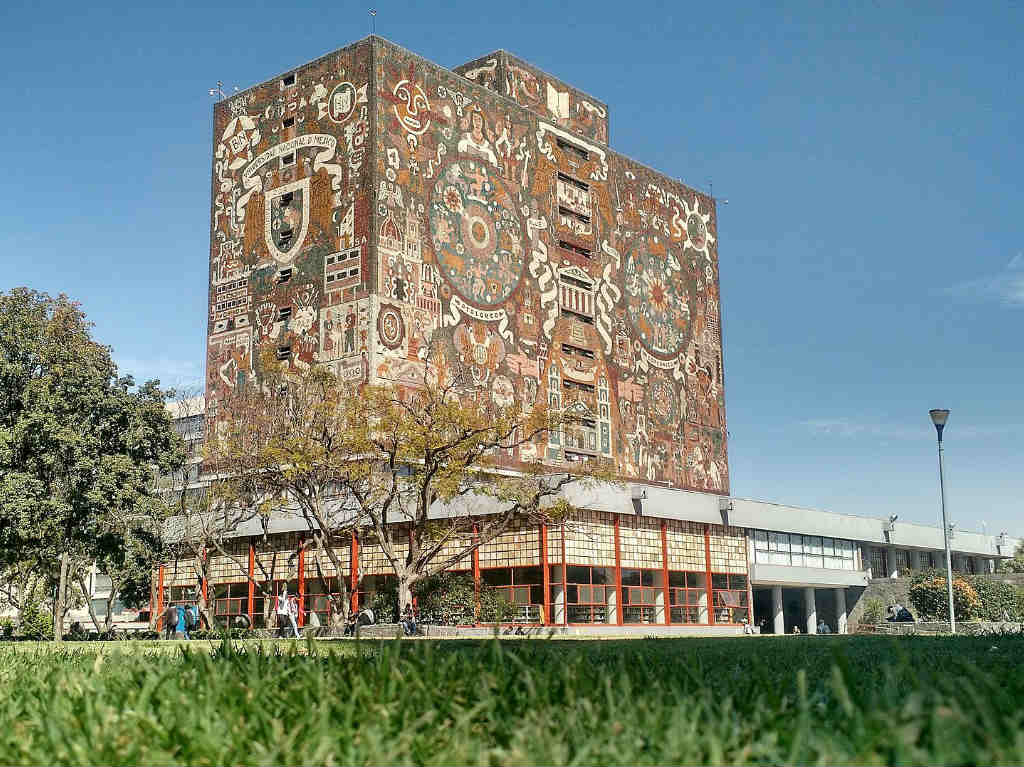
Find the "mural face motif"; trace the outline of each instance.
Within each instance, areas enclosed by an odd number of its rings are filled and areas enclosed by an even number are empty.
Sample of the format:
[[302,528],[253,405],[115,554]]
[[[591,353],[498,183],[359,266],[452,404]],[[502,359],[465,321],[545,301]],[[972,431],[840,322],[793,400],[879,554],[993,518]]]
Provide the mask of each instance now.
[[485,163],[475,160],[454,161],[443,171],[434,185],[430,206],[430,226],[435,249],[442,273],[465,299],[479,306],[497,306],[505,301],[518,284],[524,263],[524,225],[517,212],[507,183]]
[[397,100],[394,106],[394,112],[399,121],[408,132],[415,135],[422,135],[430,125],[430,105],[426,95],[421,87],[417,84],[403,80],[394,87],[393,95]]

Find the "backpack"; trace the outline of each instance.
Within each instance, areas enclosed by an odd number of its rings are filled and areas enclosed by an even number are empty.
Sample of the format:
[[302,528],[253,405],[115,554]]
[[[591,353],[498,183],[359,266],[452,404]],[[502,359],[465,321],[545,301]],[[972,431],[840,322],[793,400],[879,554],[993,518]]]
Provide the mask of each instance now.
[[197,629],[199,622],[197,618],[197,609],[193,607],[185,607],[185,622],[187,630],[190,632]]

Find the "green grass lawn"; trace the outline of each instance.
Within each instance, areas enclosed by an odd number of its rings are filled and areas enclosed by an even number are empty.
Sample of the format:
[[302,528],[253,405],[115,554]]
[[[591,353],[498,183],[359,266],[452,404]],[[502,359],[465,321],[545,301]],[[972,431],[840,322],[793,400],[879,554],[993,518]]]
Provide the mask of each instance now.
[[1024,763],[1024,638],[837,637],[766,638],[666,639],[591,642],[530,640],[398,641],[237,643],[228,649],[212,642],[68,644],[56,652],[46,645],[0,645],[0,764],[453,764],[900,763]]

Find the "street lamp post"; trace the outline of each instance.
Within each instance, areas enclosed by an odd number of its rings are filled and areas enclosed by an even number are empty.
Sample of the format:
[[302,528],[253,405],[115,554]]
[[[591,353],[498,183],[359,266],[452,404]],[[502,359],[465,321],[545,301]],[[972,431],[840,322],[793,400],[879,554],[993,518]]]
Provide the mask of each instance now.
[[931,409],[929,413],[937,433],[941,506],[946,564],[949,619],[951,633],[956,634],[956,626],[954,610],[954,597],[952,573],[951,553],[949,535],[950,530],[947,517],[944,481],[943,451],[942,436],[950,411],[946,409]]

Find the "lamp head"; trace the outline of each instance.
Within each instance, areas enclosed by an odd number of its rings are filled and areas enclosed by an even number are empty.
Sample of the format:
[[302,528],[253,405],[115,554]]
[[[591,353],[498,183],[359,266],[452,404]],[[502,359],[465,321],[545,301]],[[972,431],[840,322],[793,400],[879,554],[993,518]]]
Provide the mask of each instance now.
[[939,441],[941,441],[943,431],[948,419],[950,411],[947,409],[933,409],[929,411],[931,419],[936,429]]

